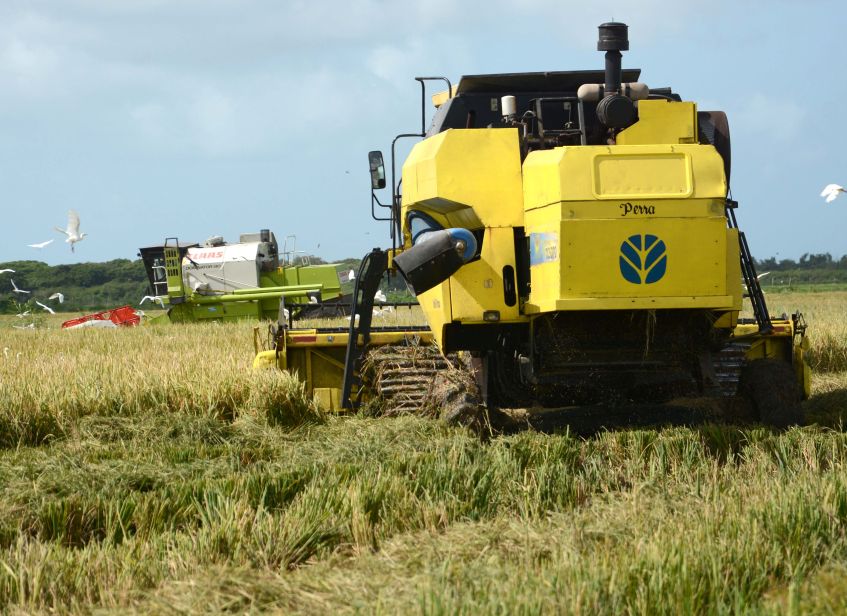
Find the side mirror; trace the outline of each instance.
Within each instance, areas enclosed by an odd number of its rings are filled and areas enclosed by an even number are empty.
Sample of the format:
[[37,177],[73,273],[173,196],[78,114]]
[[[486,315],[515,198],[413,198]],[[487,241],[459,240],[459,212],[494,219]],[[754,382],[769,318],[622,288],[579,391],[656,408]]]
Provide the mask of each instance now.
[[386,184],[384,163],[381,151],[372,151],[368,153],[371,180],[372,190],[385,188]]

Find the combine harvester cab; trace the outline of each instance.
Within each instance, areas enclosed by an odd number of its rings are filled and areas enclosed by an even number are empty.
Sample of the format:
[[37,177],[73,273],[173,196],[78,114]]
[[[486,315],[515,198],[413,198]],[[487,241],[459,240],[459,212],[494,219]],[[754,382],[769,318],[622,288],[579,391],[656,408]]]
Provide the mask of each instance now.
[[342,305],[343,296],[338,273],[334,265],[295,264],[293,240],[289,251],[287,244],[293,237],[286,238],[286,247],[280,256],[275,235],[266,229],[258,233],[242,234],[238,243],[226,243],[220,235],[209,239],[201,245],[180,243],[177,238],[167,238],[163,244],[140,249],[139,253],[145,265],[152,294],[168,305],[168,316],[171,322],[191,322],[211,320],[250,318],[260,320],[272,320],[276,318],[279,302],[282,297],[291,307],[310,303]]
[[[428,130],[397,136],[421,138],[402,165],[402,183],[398,181],[392,147],[390,201],[384,204],[372,196],[372,215],[391,224],[392,249],[372,251],[363,262],[360,279],[378,279],[386,269],[400,272],[417,295],[438,350],[471,356],[478,396],[491,407],[545,407],[664,402],[695,397],[748,397],[762,421],[780,427],[802,422],[801,399],[809,395],[809,368],[804,360],[805,326],[801,315],[770,317],[745,238],[736,221],[737,202],[729,199],[730,145],[727,117],[721,112],[701,111],[667,87],[651,88],[638,80],[641,71],[621,69],[621,53],[630,47],[625,23],[601,24],[598,49],[605,52],[605,70],[464,76],[455,87],[445,78],[418,78],[424,100],[428,80],[444,80],[448,89],[432,98],[437,110]],[[354,298],[353,313],[360,315],[360,324],[351,323],[339,394],[342,406],[355,406],[367,350],[379,344],[369,333],[370,289]],[[309,339],[289,330],[276,342],[276,365],[292,369],[294,348]],[[386,187],[385,166],[381,152],[369,153],[373,189]],[[753,318],[741,318],[744,295],[749,296]],[[309,382],[311,373],[298,365],[298,373]]]

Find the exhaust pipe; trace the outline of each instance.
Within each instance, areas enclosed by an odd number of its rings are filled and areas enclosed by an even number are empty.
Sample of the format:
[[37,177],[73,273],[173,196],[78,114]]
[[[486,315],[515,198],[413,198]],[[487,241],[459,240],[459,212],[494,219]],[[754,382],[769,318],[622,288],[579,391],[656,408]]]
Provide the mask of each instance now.
[[605,51],[605,92],[607,96],[616,93],[620,94],[622,67],[622,56],[621,51],[629,50],[628,33],[628,25],[618,22],[609,22],[599,25],[599,38],[597,46],[598,51]]

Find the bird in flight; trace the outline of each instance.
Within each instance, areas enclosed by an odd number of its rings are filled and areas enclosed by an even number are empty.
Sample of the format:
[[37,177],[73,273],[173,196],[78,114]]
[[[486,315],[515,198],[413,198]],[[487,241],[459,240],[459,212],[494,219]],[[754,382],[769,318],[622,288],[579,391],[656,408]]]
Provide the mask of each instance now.
[[18,313],[15,315],[19,318],[23,318],[30,315],[31,313],[30,309],[20,313]]
[[35,303],[39,306],[43,308],[43,309],[51,314],[55,314],[54,310],[48,306],[36,300]]
[[70,244],[72,252],[75,252],[74,248],[74,244],[84,239],[88,235],[85,233],[80,233],[79,229],[80,225],[80,219],[78,213],[74,210],[69,210],[67,228],[63,229],[55,227],[57,231],[64,233],[67,237],[65,242]]
[[54,241],[53,239],[42,242],[33,244],[30,244],[27,246],[36,249],[41,249],[45,247]]
[[10,279],[12,284],[13,292],[21,294],[24,293],[29,295],[30,291],[19,289],[16,285],[13,279]]
[[825,198],[826,203],[830,203],[836,199],[841,192],[847,192],[844,187],[837,184],[828,184],[823,190],[820,195],[820,196]]
[[8,272],[11,273],[15,273],[15,270],[11,269],[0,269],[0,274]]
[[63,303],[64,299],[64,295],[60,292],[57,292],[49,296],[48,300],[51,300],[58,299],[59,303]]
[[139,303],[139,304],[143,304],[145,301],[150,300],[151,302],[160,304],[163,309],[164,307],[164,303],[161,297],[157,296],[150,296],[148,295],[143,297]]
[[22,326],[14,325],[13,327],[16,329],[35,329],[35,324],[33,323],[28,324],[30,325]]

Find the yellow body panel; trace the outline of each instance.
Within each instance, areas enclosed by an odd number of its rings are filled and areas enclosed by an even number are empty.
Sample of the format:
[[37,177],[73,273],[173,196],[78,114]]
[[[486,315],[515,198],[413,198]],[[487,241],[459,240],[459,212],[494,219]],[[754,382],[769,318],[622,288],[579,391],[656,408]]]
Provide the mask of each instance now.
[[732,306],[731,321],[729,325],[723,325],[716,323],[714,327],[735,327],[738,313],[742,309],[743,295],[743,289],[741,284],[742,274],[740,260],[739,233],[737,229],[726,228],[726,286],[727,292],[732,294]]
[[695,102],[679,102],[664,100],[643,100],[638,102],[638,122],[618,134],[616,140],[618,145],[665,144],[696,143],[698,134],[697,125],[697,112]]
[[532,152],[524,160],[524,202],[526,211],[562,202],[582,202],[599,200],[630,201],[635,205],[659,205],[653,201],[676,199],[681,201],[705,199],[719,199],[722,205],[726,195],[723,161],[715,149],[707,145],[658,145],[570,146]]
[[450,278],[448,280],[419,295],[418,300],[424,313],[435,340],[439,348],[444,348],[444,326],[452,322],[452,306]]
[[468,129],[464,130],[448,130],[418,143],[413,149],[403,167],[403,202],[404,212],[411,208],[429,213],[447,227],[461,227],[472,229],[497,226],[518,227],[523,224],[523,203],[520,152],[517,129]]
[[[561,310],[597,310],[694,308],[740,310],[741,290],[737,232],[727,230],[724,212],[725,186],[722,160],[712,146],[658,144],[654,145],[578,147],[565,147],[531,153],[524,163],[525,230],[530,242],[532,290],[525,309],[528,314]],[[648,255],[654,246],[664,256],[652,262],[653,267],[664,266],[664,273],[651,281]],[[637,258],[624,254],[627,241]],[[629,279],[624,273],[623,260],[631,265]]]
[[[483,230],[482,254],[479,259],[464,266],[447,281],[420,295],[419,299],[438,346],[444,347],[444,325],[454,322],[483,323],[483,312],[499,311],[501,321],[527,320],[520,313],[519,302],[507,307],[504,300],[503,267],[515,267],[514,229],[523,226],[524,213],[521,163],[517,129],[467,129],[463,130],[448,130],[427,139],[415,146],[403,166],[403,217],[410,210],[426,212],[445,227],[460,227],[473,230]],[[404,228],[406,245],[410,243],[409,231]]]
[[[551,224],[534,225],[534,218],[547,218],[558,209],[552,207],[527,213],[527,224],[531,246],[537,237],[547,240],[546,254],[556,254],[556,259],[533,264],[531,269],[532,285],[529,303],[536,305],[543,311],[568,308],[556,308],[556,301],[583,298],[653,298],[652,307],[692,307],[688,299],[698,296],[721,297],[720,301],[706,300],[706,307],[732,307],[732,301],[727,305],[726,246],[726,224],[723,217],[705,218],[687,221],[683,224],[676,218],[662,218],[623,220],[566,220]],[[633,236],[642,236],[646,234],[661,238],[666,247],[666,274],[652,284],[630,282],[622,276],[620,265],[622,243]],[[684,304],[674,302],[675,297],[683,297]],[[643,260],[646,251],[639,251]]]
[[483,323],[483,312],[496,311],[500,313],[500,321],[526,320],[520,313],[517,301],[511,306],[507,306],[504,300],[504,269],[509,266],[512,271],[512,283],[515,284],[514,231],[510,228],[486,228],[480,259],[464,266],[453,276],[449,279],[453,308],[452,320],[470,323]]

